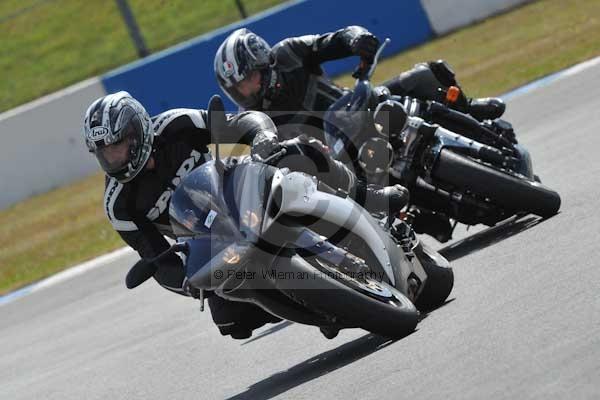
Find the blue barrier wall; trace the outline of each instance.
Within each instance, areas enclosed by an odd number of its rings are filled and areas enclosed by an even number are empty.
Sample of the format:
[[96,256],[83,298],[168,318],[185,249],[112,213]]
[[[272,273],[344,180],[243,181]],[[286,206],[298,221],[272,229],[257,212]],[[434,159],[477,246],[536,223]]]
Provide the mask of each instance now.
[[[107,93],[125,89],[142,102],[151,114],[156,114],[166,109],[179,107],[204,108],[212,94],[221,92],[215,80],[213,70],[213,57],[220,44],[232,31],[240,27],[246,27],[265,38],[272,45],[286,37],[329,32],[350,25],[362,25],[380,38],[390,37],[392,41],[385,50],[384,55],[390,55],[426,41],[433,36],[431,26],[419,0],[373,0],[366,2],[362,0],[304,0],[289,2],[256,16],[225,27],[111,72],[101,78]],[[352,70],[358,61],[353,58],[326,63],[325,68],[328,74],[335,75]],[[230,111],[237,109],[227,99],[226,106]]]

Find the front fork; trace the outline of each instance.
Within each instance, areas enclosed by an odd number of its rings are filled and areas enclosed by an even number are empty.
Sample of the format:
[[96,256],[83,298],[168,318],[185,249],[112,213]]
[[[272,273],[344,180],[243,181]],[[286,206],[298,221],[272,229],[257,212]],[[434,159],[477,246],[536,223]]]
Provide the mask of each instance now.
[[[393,220],[389,220],[386,222],[390,229],[390,232],[402,249],[406,257],[413,265],[413,270],[421,269],[423,268],[422,257],[423,249],[421,241],[417,237],[414,231],[406,221],[399,218],[394,218]],[[411,273],[407,280],[408,297],[414,302],[422,290],[424,281],[415,274]]]

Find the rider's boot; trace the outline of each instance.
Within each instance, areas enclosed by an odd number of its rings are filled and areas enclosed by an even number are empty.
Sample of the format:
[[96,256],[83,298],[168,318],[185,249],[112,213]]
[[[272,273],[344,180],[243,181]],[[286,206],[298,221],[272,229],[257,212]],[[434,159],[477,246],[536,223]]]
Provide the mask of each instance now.
[[375,213],[383,212],[387,214],[394,214],[400,211],[408,203],[409,195],[409,190],[398,184],[396,185],[383,187],[372,185],[367,185],[363,182],[359,181],[356,187],[355,194],[356,192],[355,200],[364,207],[368,212]]
[[353,199],[371,213],[388,213],[393,214],[399,212],[408,203],[409,197],[409,190],[399,184],[391,186],[368,185],[363,181],[358,179],[354,173],[340,161],[333,160],[330,178],[323,182],[334,187],[340,188],[348,192]]

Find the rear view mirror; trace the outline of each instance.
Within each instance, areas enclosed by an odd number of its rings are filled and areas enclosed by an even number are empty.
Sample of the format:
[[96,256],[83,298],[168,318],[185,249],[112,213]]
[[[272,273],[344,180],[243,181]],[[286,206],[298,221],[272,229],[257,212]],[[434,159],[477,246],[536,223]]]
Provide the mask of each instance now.
[[211,134],[218,133],[223,131],[227,123],[225,114],[225,110],[223,102],[219,95],[213,95],[210,100],[208,105],[207,114],[208,123]]
[[388,100],[381,103],[376,107],[373,118],[375,123],[381,126],[383,132],[386,136],[390,136],[394,134],[398,134],[402,132],[406,126],[408,118],[406,111],[401,103],[392,100]]
[[156,264],[145,259],[141,259],[131,268],[127,274],[126,279],[126,286],[128,289],[132,289],[138,286],[150,278],[154,275],[157,269]]

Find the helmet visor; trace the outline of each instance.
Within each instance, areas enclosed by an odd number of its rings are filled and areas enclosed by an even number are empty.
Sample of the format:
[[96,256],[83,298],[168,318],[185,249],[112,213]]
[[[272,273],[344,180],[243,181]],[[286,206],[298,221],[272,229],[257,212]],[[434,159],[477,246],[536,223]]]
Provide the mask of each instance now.
[[96,150],[95,154],[103,170],[110,174],[120,171],[127,167],[129,163],[135,164],[139,157],[142,145],[142,127],[141,122],[137,116],[133,116],[122,129],[121,139],[114,143],[101,147]]

